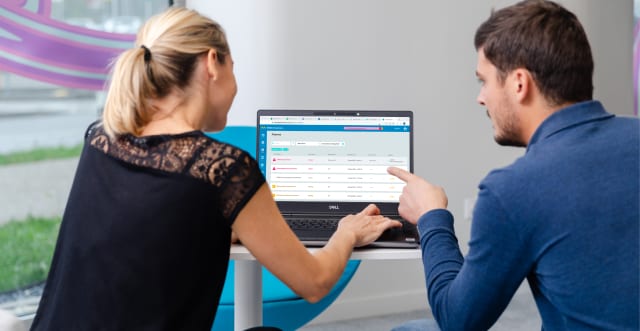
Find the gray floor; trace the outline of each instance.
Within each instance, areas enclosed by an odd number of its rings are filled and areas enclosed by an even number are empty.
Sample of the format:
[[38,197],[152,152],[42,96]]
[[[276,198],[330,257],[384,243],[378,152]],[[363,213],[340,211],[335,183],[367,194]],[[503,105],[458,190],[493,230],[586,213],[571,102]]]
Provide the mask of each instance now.
[[[541,330],[541,321],[536,307],[526,282],[519,289],[506,310],[490,330],[491,331],[524,331]],[[356,330],[379,331],[387,331],[396,326],[410,320],[431,317],[429,312],[421,311],[413,311],[404,313],[360,319],[348,320],[328,323],[316,324],[312,323],[299,329],[299,331],[349,331]]]
[[299,331],[335,331],[368,330],[372,331],[381,330],[389,330],[393,327],[413,319],[419,319],[425,317],[426,312],[422,311],[412,311],[398,314],[358,319],[336,322],[305,326],[299,329]]

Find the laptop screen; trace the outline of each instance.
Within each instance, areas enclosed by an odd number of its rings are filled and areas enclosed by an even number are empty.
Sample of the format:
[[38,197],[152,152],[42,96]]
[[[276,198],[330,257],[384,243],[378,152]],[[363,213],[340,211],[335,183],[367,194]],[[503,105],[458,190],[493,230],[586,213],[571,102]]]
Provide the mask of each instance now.
[[315,111],[293,110],[260,110],[258,114],[257,155],[258,163],[270,186],[274,198],[281,206],[287,202],[304,202],[325,204],[335,202],[338,209],[340,204],[355,203],[359,208],[369,203],[397,203],[405,183],[387,173],[386,169],[390,166],[394,166],[412,171],[412,111]]

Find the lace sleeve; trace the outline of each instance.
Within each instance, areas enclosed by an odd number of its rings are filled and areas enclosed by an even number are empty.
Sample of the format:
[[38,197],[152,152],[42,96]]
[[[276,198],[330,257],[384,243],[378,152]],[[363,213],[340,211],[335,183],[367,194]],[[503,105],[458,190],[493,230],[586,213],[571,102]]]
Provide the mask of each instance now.
[[204,150],[201,155],[200,160],[208,160],[206,168],[208,169],[203,173],[203,164],[197,161],[191,168],[192,175],[196,177],[206,176],[204,179],[211,183],[217,188],[219,193],[216,197],[215,203],[230,226],[240,211],[251,198],[257,190],[265,181],[265,179],[258,167],[257,162],[246,152],[233,146],[215,141]]
[[97,127],[101,125],[101,121],[99,120],[97,120],[95,121],[89,125],[85,132],[84,138],[85,140],[94,135],[94,131]]

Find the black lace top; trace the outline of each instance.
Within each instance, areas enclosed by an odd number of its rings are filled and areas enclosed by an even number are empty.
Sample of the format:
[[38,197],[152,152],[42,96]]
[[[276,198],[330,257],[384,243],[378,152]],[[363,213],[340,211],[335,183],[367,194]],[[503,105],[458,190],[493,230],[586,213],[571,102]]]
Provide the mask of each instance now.
[[247,152],[215,140],[198,131],[180,134],[139,137],[126,135],[110,141],[99,124],[93,124],[87,131],[85,144],[65,211],[50,271],[40,305],[31,330],[210,330],[226,275],[229,258],[231,225],[239,212],[265,180],[252,157]]

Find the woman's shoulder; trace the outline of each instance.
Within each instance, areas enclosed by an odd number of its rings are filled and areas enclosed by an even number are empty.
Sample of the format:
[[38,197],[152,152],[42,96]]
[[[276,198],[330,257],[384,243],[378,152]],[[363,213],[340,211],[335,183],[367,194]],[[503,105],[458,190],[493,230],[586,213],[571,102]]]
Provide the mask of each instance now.
[[202,151],[211,154],[217,154],[221,156],[228,157],[237,157],[254,159],[249,152],[237,146],[217,139],[206,134],[202,133],[201,137],[202,137],[208,141],[208,147]]
[[261,175],[256,160],[246,151],[234,145],[224,142],[203,134],[203,136],[208,142],[207,146],[201,150],[195,158],[194,166],[192,170],[199,173],[199,176],[204,176],[211,182],[219,182],[227,178],[254,177]]

